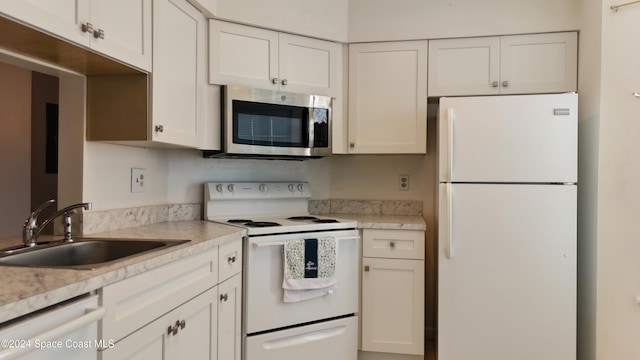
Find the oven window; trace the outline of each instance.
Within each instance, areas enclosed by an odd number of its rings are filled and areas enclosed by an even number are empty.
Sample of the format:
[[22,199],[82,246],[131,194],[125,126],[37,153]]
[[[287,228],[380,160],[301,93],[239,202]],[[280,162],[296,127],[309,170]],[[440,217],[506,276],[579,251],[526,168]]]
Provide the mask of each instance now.
[[309,112],[308,108],[273,104],[268,104],[233,100],[233,142],[239,144],[290,147],[308,147],[308,126]]

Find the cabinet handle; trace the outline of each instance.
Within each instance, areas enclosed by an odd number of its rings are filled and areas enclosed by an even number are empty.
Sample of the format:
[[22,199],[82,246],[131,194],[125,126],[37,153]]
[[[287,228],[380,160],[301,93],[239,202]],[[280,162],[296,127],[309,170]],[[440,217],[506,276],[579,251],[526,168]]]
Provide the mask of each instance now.
[[502,84],[503,87],[507,87],[509,86],[509,82],[507,81],[503,81]]
[[498,88],[498,81],[494,81],[491,83],[492,87],[496,88],[497,86]]
[[391,241],[393,242],[389,242],[391,243],[389,244],[391,249],[394,249],[396,245],[395,242]]
[[365,272],[369,272],[370,271],[370,267],[369,265],[365,265],[364,270]]
[[171,326],[168,327],[167,332],[168,335],[173,335],[173,336],[177,335],[178,331],[185,328],[186,326],[186,322],[183,318],[183,320],[180,320],[176,321],[175,325]]
[[228,294],[225,293],[225,294],[220,295],[220,301],[222,302],[226,302],[228,299]]
[[87,22],[88,23],[84,23],[81,25],[81,29],[83,32],[92,33],[94,32],[93,26],[91,23]]
[[228,263],[231,264],[235,263],[236,261],[236,256],[233,256],[228,258]]
[[156,125],[155,127],[155,131],[158,132],[162,133],[164,130],[163,125]]
[[349,145],[350,148],[354,148],[355,147],[355,143],[353,142],[352,141]]
[[105,33],[103,29],[98,29],[98,30],[93,32],[94,38],[99,39],[104,39],[105,37]]
[[281,82],[283,86],[284,84],[284,86],[288,85],[288,81],[287,79],[283,79]]
[[272,78],[272,84],[277,85],[279,81],[279,79],[277,78]]

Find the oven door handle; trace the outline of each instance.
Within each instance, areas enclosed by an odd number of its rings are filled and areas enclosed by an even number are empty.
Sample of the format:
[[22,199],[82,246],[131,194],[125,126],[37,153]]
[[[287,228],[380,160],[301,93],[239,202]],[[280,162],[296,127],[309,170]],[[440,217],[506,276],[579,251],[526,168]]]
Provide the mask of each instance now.
[[[283,246],[285,242],[281,241],[265,242],[254,241],[251,243],[253,247],[258,247],[277,246]],[[334,238],[338,241],[349,240],[358,240],[361,238],[358,236],[354,236],[350,237],[338,237]]]
[[337,327],[315,331],[288,337],[268,341],[263,344],[263,349],[271,350],[294,347],[307,343],[316,342],[342,335],[346,330],[346,326],[342,325]]

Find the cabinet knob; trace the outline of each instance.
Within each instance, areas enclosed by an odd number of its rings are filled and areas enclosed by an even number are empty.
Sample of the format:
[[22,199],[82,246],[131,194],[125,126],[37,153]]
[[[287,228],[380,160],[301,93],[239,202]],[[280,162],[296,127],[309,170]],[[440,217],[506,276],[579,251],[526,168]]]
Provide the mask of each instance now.
[[88,23],[83,23],[81,26],[81,30],[84,32],[89,33],[93,33],[94,31],[93,26],[91,23],[87,22]]
[[395,242],[390,242],[390,244],[389,244],[391,249],[394,249],[396,245]]
[[503,81],[502,84],[503,87],[507,87],[509,86],[509,82],[507,81]]
[[94,38],[99,39],[104,39],[105,37],[105,33],[103,29],[98,29],[98,30],[93,32]]
[[354,148],[355,147],[355,143],[354,142],[350,142],[349,146],[350,148]]
[[284,86],[288,85],[288,81],[287,79],[283,79],[281,82],[283,86],[284,84]]
[[497,86],[498,88],[498,81],[494,81],[491,83],[492,87],[496,88]]
[[277,78],[272,78],[272,84],[277,85],[279,81],[279,79]]
[[233,256],[228,258],[228,263],[231,264],[235,263],[236,261],[236,256]]
[[162,133],[164,130],[163,125],[156,125],[155,127],[155,131],[158,132]]
[[369,272],[370,271],[370,267],[369,265],[365,265],[364,270],[365,272]]
[[220,297],[220,301],[222,302],[226,302],[228,299],[228,294],[224,293],[226,294],[221,294]]

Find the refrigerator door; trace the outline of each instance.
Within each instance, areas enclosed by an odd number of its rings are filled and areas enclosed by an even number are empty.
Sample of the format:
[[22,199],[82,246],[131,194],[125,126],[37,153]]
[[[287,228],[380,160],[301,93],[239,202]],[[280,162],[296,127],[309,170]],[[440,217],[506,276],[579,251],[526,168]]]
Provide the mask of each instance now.
[[486,360],[507,359],[530,360],[576,360],[576,254],[577,241],[576,185],[499,184],[439,184],[439,229],[438,360]]
[[564,183],[577,181],[577,123],[578,99],[575,93],[559,94],[440,98],[438,129],[439,139],[439,170],[440,182],[511,182],[545,183],[553,182]]

